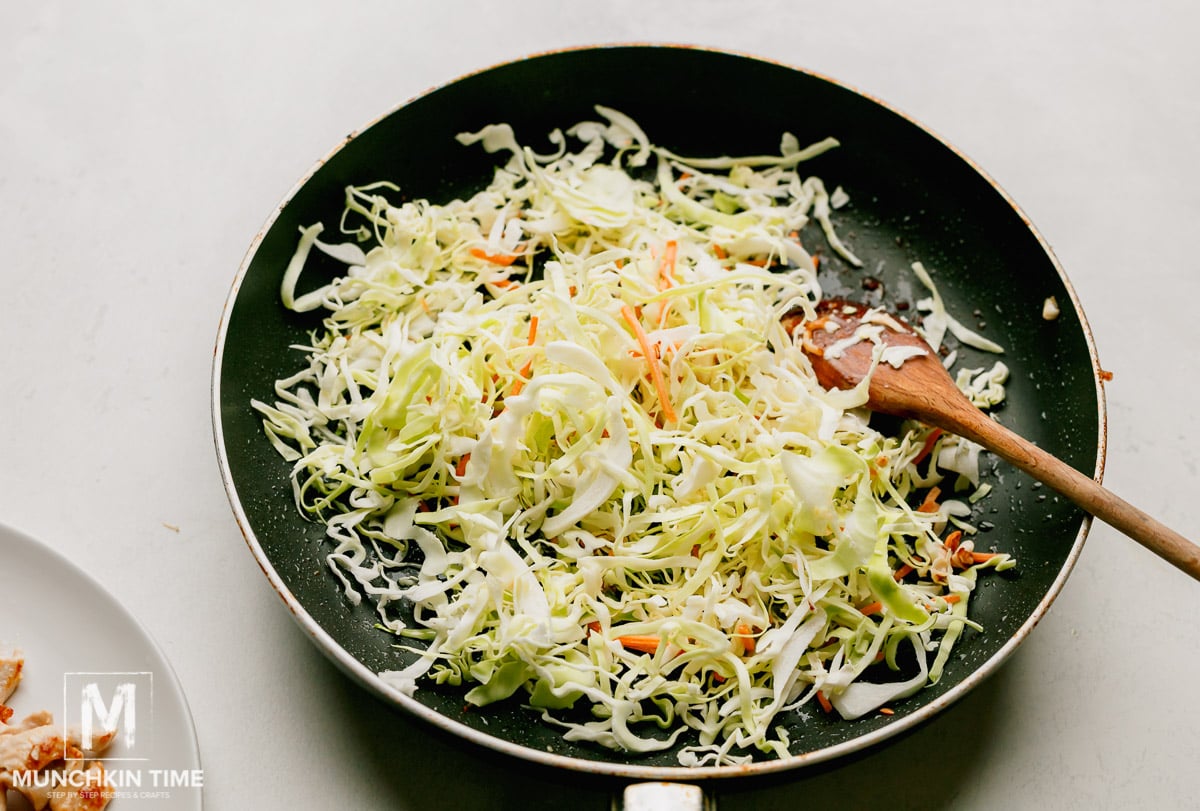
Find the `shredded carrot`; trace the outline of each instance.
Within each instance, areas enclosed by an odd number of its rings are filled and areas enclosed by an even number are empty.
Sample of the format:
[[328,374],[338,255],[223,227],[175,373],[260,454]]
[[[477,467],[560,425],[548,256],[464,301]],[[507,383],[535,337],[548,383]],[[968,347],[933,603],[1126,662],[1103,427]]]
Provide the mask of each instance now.
[[718,259],[723,260],[727,258],[728,254],[722,246],[714,243],[712,247],[713,253]]
[[862,614],[867,615],[879,613],[882,611],[883,607],[882,602],[876,601],[863,606],[859,610]]
[[[529,359],[522,367],[518,374],[518,380],[514,382],[511,391],[512,396],[519,395],[532,370],[532,359]],[[531,315],[527,343],[528,346],[533,346],[536,340],[538,325],[538,315]]]
[[471,248],[469,252],[474,257],[490,263],[502,266],[508,266],[512,264],[519,258],[519,254],[491,254],[480,248]]
[[[670,240],[666,244],[658,266],[658,287],[660,291],[666,290],[675,285],[674,268],[675,270],[678,243],[674,240]],[[657,322],[660,329],[665,326],[670,310],[670,302],[666,300],[657,302]]]
[[928,513],[938,512],[939,507],[937,499],[941,496],[940,487],[934,486],[930,488],[923,501],[916,509],[917,512]]
[[825,695],[823,691],[819,690],[816,693],[816,697],[820,706],[825,713],[829,714],[833,712],[833,707],[830,701]]
[[602,630],[601,625],[599,621],[593,621],[586,624],[590,632],[598,633]]
[[511,396],[518,396],[523,389],[524,384],[532,370],[532,360],[525,363],[519,371],[519,377],[514,383],[510,392]]
[[881,715],[891,716],[895,714],[895,712],[893,709],[886,707],[881,707],[878,711]]
[[659,367],[657,355],[652,349],[648,338],[632,307],[624,304],[621,309],[622,315],[633,331],[641,348],[648,367],[651,380],[658,394],[662,411],[666,421],[674,422],[678,419],[670,402],[668,392]]
[[[947,604],[953,604],[961,601],[961,595],[957,594],[951,594],[940,597]],[[924,605],[927,610],[932,611],[935,609],[936,605],[932,602],[926,602]]]
[[961,540],[963,534],[961,530],[955,530],[947,536],[944,542],[944,546],[949,550],[953,551],[957,548]]
[[739,623],[735,629],[734,639],[740,642],[742,647],[743,655],[751,656],[755,653],[756,647],[756,640],[753,634],[753,630],[747,623]]
[[516,285],[518,284],[510,279],[505,278],[490,282],[492,286],[503,289]]
[[518,373],[520,377],[514,382],[510,391],[510,396],[518,396],[522,390],[526,380],[531,371],[532,365],[532,360],[526,362]]
[[455,468],[455,476],[458,478],[462,478],[465,474],[466,468],[472,455],[468,452],[461,457],[458,461]]
[[951,558],[951,562],[954,567],[965,569],[970,567],[976,563],[973,556],[973,551],[965,545],[961,545],[953,551]]
[[656,652],[660,643],[660,637],[651,635],[628,635],[626,636],[617,637],[617,641],[625,648],[651,654]]
[[666,243],[662,258],[659,264],[659,281],[658,286],[661,291],[673,286],[675,282],[674,273],[676,262],[678,245],[676,240],[671,240]]
[[986,562],[997,556],[995,553],[972,552],[971,557],[974,563],[981,563]]
[[927,438],[921,450],[912,462],[914,466],[920,464],[932,451],[934,446],[943,433],[942,429],[935,428]]
[[914,570],[913,566],[906,563],[897,569],[894,574],[894,578],[898,581],[902,580],[906,576]]

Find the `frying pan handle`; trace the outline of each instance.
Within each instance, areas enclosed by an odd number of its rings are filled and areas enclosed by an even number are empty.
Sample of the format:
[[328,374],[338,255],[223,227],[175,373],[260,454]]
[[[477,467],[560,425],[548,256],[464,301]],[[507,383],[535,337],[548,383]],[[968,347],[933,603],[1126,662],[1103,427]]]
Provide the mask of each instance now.
[[626,787],[620,800],[614,798],[613,811],[715,811],[715,801],[696,785],[666,782],[648,782],[631,784]]

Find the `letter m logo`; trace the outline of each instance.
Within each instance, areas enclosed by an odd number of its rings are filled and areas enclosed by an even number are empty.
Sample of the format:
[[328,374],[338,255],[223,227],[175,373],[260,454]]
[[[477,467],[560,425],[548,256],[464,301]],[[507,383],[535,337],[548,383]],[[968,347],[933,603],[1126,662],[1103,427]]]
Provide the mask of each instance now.
[[63,707],[63,732],[65,738],[77,733],[81,747],[95,760],[114,761],[145,761],[153,751],[153,674],[149,672],[70,672],[64,674]]
[[81,747],[87,751],[93,750],[96,737],[96,720],[100,721],[99,730],[101,736],[114,735],[122,730],[124,744],[128,747],[134,747],[136,739],[136,685],[130,681],[117,685],[109,703],[105,703],[98,682],[89,682],[82,686],[80,707],[81,717]]

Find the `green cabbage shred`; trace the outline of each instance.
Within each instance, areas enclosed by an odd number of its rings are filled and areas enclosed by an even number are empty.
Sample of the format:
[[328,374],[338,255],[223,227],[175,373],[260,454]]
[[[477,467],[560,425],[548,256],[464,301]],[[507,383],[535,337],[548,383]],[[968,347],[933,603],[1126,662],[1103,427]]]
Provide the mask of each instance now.
[[[302,347],[307,364],[275,386],[275,403],[254,402],[272,446],[291,463],[295,499],[303,513],[326,526],[329,564],[351,602],[367,596],[411,663],[380,677],[409,695],[423,683],[463,686],[467,702],[481,706],[512,698],[532,708],[567,738],[636,753],[679,746],[683,765],[723,765],[790,753],[780,715],[827,702],[845,719],[873,713],[937,680],[963,628],[978,569],[1013,566],[1008,554],[957,566],[945,536],[958,529],[969,552],[974,536],[967,499],[977,482],[978,448],[910,422],[892,437],[869,426],[864,390],[825,392],[780,317],[798,308],[812,318],[822,295],[813,259],[798,239],[807,224],[849,265],[861,264],[836,235],[824,183],[797,167],[838,144],[830,138],[806,148],[785,134],[778,155],[689,159],[652,144],[631,118],[599,106],[598,119],[550,135],[552,154],[534,154],[503,124],[458,139],[504,156],[490,184],[468,200],[398,202],[389,183],[347,188],[342,243],[322,242],[322,225],[306,227],[282,282],[282,300],[291,310],[323,312],[322,325]],[[960,373],[959,384],[984,407],[1002,401],[1005,367]],[[295,288],[313,250],[346,264],[345,275],[300,296]],[[917,267],[936,329],[983,342],[947,315],[926,269]],[[932,512],[916,510],[931,487],[950,490]],[[648,360],[626,314],[634,316],[652,349]],[[910,647],[917,663],[902,669],[897,653]]]

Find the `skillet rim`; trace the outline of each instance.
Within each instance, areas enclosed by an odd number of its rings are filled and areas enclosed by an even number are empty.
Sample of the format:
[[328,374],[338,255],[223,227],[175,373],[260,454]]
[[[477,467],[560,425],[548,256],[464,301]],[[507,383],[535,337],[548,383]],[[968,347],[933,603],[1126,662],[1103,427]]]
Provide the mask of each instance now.
[[961,681],[936,698],[891,723],[839,743],[783,758],[738,765],[692,767],[647,765],[615,760],[591,760],[534,749],[469,727],[383,683],[377,674],[344,649],[311,615],[289,589],[266,554],[243,507],[230,469],[221,414],[221,376],[230,320],[241,286],[265,237],[295,197],[327,162],[368,130],[413,103],[470,78],[519,63],[548,56],[609,50],[638,49],[698,51],[771,65],[811,77],[856,96],[908,122],[967,165],[1017,215],[1055,271],[1078,321],[1090,363],[1096,399],[1097,433],[1094,479],[1102,481],[1107,455],[1107,408],[1101,367],[1093,335],[1077,293],[1047,241],[1013,199],[982,167],[943,137],[912,116],[873,95],[823,73],[746,52],[684,43],[631,42],[570,47],[536,52],[473,70],[414,95],[351,131],[304,172],[283,197],[254,236],[240,264],[223,307],[216,337],[210,387],[214,441],[222,482],[243,538],[274,591],[313,643],[340,669],[377,697],[419,719],[474,744],[543,766],[629,779],[704,781],[782,772],[832,761],[869,749],[924,724],[970,692],[1002,665],[1029,635],[1056,600],[1078,560],[1093,519],[1084,514],[1064,562],[1046,592],[1013,635]]

